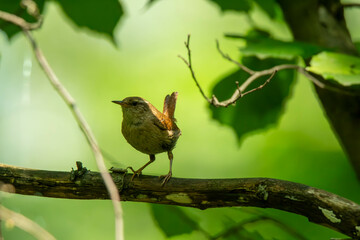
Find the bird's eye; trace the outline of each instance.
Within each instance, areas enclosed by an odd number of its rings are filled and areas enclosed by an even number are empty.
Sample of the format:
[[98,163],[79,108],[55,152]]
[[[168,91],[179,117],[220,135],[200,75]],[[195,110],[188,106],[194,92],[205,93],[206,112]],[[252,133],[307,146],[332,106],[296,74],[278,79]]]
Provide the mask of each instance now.
[[133,101],[131,104],[133,106],[135,106],[139,103],[137,101]]

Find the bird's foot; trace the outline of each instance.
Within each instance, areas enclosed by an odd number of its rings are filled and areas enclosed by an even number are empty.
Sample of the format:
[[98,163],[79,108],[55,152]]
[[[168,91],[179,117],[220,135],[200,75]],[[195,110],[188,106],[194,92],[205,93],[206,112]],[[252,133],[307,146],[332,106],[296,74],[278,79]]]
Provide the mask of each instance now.
[[135,171],[132,167],[128,167],[127,169],[130,169],[133,173],[132,177],[130,181],[134,181],[133,180],[137,175],[139,177],[142,173],[143,168],[141,168]]
[[162,182],[161,186],[163,186],[169,181],[172,176],[172,172],[170,170],[168,174],[159,176],[160,179],[164,178],[164,180]]

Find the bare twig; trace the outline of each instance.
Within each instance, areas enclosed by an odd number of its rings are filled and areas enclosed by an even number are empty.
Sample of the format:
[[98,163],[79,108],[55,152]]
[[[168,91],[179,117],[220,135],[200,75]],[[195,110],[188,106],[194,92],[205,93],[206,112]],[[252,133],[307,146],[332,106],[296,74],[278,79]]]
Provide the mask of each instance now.
[[30,23],[24,20],[24,19],[13,14],[8,13],[0,10],[0,19],[11,23],[15,25],[20,27],[21,29],[28,30],[34,30],[40,28],[42,24],[42,18],[38,18],[40,19],[38,21],[34,23]]
[[42,52],[38,47],[34,39],[29,31],[23,30],[25,34],[28,38],[32,46],[39,64],[46,74],[50,81],[53,86],[68,106],[84,134],[86,139],[89,143],[95,157],[96,162],[99,170],[102,176],[112,201],[115,215],[115,221],[116,239],[123,239],[123,232],[122,211],[120,203],[120,196],[115,184],[112,179],[105,166],[103,157],[100,150],[96,140],[89,126],[84,117],[77,106],[75,101],[70,94],[66,89],[61,83],[51,68]]
[[63,99],[70,109],[74,117],[79,125],[93,152],[97,165],[113,204],[115,219],[115,225],[116,239],[124,239],[123,230],[122,211],[119,192],[109,173],[106,168],[103,157],[95,137],[90,127],[82,114],[78,108],[75,101],[67,90],[59,80],[47,61],[41,50],[38,46],[30,31],[28,31],[40,27],[41,22],[41,18],[38,14],[38,11],[35,3],[29,0],[22,1],[22,5],[30,9],[27,9],[29,14],[33,14],[35,18],[40,20],[34,25],[28,23],[22,19],[12,14],[0,12],[0,19],[10,22],[20,27],[23,31],[23,32],[30,42],[38,62],[40,66],[43,70],[51,83],[55,89]]
[[[277,71],[278,70],[274,70],[268,79],[261,85],[256,88],[250,90],[246,92],[241,94],[240,97],[242,97],[257,90],[262,89],[266,84],[270,82],[270,81],[275,75]],[[241,87],[238,87],[240,92],[241,91],[242,91]]]
[[12,211],[8,209],[1,205],[0,206],[0,220],[7,221],[11,221],[13,224],[27,232],[36,238],[40,240],[55,240],[55,237],[48,232],[36,223],[30,219],[18,213]]
[[23,0],[19,3],[22,9],[26,9],[29,15],[33,16],[37,21],[33,23],[30,23],[26,21],[22,18],[14,14],[12,14],[0,10],[0,19],[13,24],[20,27],[21,29],[26,30],[34,30],[40,28],[43,22],[43,18],[40,14],[39,10],[36,4],[33,0]]
[[[325,88],[329,89],[346,94],[354,94],[350,91],[347,91],[339,88],[328,85],[326,85],[312,74],[307,71],[303,67],[296,65],[288,64],[278,65],[271,68],[259,71],[252,70],[239,62],[234,60],[227,54],[223,52],[220,48],[219,42],[216,40],[216,46],[218,51],[224,59],[228,60],[236,65],[242,70],[246,72],[250,75],[240,86],[238,82],[236,82],[236,89],[233,94],[229,99],[220,102],[214,94],[210,100],[205,94],[195,76],[191,62],[190,45],[190,36],[189,34],[185,43],[188,53],[188,60],[181,56],[179,56],[185,63],[191,71],[191,75],[200,91],[203,96],[208,102],[216,107],[226,107],[234,103],[247,94],[252,93],[263,88],[267,84],[268,84],[278,71],[289,69],[295,70],[302,74],[306,77],[316,85],[321,88]],[[254,82],[258,79],[264,76],[269,76],[266,82],[253,89],[246,91],[250,84]]]
[[182,59],[187,66],[188,66],[191,73],[192,77],[194,80],[201,93],[206,100],[210,103],[211,103],[211,101],[205,94],[200,86],[200,85],[197,80],[195,76],[195,74],[192,67],[191,57],[190,42],[190,34],[188,34],[187,39],[188,40],[184,42],[186,49],[187,47],[188,57],[188,61],[183,57],[179,55],[178,57]]
[[[273,78],[277,71],[281,70],[285,67],[286,68],[290,68],[289,66],[278,66],[267,70],[259,71],[255,71],[250,69],[238,62],[234,60],[227,54],[221,51],[218,40],[216,41],[216,45],[219,52],[223,57],[229,61],[234,63],[241,69],[251,75],[240,87],[237,81],[237,88],[232,97],[227,100],[220,102],[214,94],[211,99],[206,96],[199,83],[195,76],[192,66],[191,60],[190,39],[190,35],[188,35],[187,40],[185,44],[188,54],[188,60],[181,56],[179,56],[185,63],[187,65],[191,72],[192,77],[200,91],[203,96],[208,102],[216,107],[226,107],[230,105],[235,103],[238,99],[250,93],[254,92],[263,88]],[[246,92],[245,91],[250,84],[259,78],[267,75],[271,75],[265,82],[265,83],[257,87]],[[293,65],[291,68],[294,68]]]
[[220,41],[216,40],[216,46],[218,51],[223,57],[224,58],[235,64],[240,68],[251,75],[255,73],[256,72],[248,68],[242,64],[237,61],[233,60],[229,55],[224,53],[220,48],[219,42]]
[[36,3],[32,0],[23,0],[20,2],[20,6],[25,9],[28,13],[29,15],[33,16],[33,17],[38,20],[43,18],[42,17]]

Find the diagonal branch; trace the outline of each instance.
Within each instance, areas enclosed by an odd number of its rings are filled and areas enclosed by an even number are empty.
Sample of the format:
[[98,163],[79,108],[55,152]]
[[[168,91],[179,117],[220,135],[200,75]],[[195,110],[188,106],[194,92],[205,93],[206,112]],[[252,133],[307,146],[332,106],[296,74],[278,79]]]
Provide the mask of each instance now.
[[5,20],[3,21],[9,22],[15,25],[20,27],[21,29],[28,30],[34,30],[40,28],[42,24],[42,18],[39,18],[39,20],[37,22],[33,23],[26,22],[24,19],[13,14],[8,13],[0,10],[0,19]]
[[30,30],[40,27],[42,17],[37,13],[39,12],[35,3],[30,0],[22,0],[22,6],[27,8],[28,12],[38,19],[38,22],[34,24],[30,24],[15,15],[0,11],[0,19],[10,22],[19,27],[23,30],[23,32],[30,42],[37,60],[41,68],[42,68],[52,85],[68,106],[90,146],[95,158],[100,173],[105,183],[105,186],[111,198],[114,210],[115,220],[115,233],[116,239],[124,239],[123,230],[122,211],[120,203],[120,196],[116,186],[106,168],[103,157],[95,137],[90,127],[78,107],[75,101],[71,95],[59,80],[47,61],[45,57],[31,33]]
[[[173,178],[162,188],[158,177],[143,175],[131,182],[131,174],[125,174],[111,173],[113,178],[121,193],[122,201],[144,202],[175,205],[202,209],[223,207],[244,206],[250,206],[264,208],[273,208],[305,216],[312,222],[328,227],[356,239],[360,239],[360,206],[351,201],[329,192],[323,190],[292,182],[275,179],[265,178],[212,179],[193,179]],[[96,172],[88,171],[79,176],[75,180],[71,180],[72,172],[49,171],[29,169],[0,164],[0,181],[15,186],[15,194],[21,194],[48,197],[74,199],[105,199],[109,198],[100,174]]]
[[104,160],[95,137],[91,129],[78,107],[75,101],[65,87],[61,83],[51,68],[41,50],[37,45],[36,42],[28,30],[23,30],[25,34],[31,43],[34,52],[39,64],[46,74],[50,81],[53,86],[68,106],[83,133],[91,148],[95,157],[96,162],[99,170],[105,183],[105,186],[112,200],[114,210],[115,218],[116,239],[123,239],[123,233],[122,212],[120,204],[120,196],[118,191],[105,165]]
[[232,62],[238,66],[238,67],[251,75],[255,74],[255,71],[252,70],[242,64],[237,61],[233,60],[229,55],[223,52],[222,51],[220,48],[219,42],[220,41],[216,40],[216,46],[218,51],[222,56],[224,58],[231,62]]
[[22,229],[30,234],[34,237],[40,240],[55,240],[55,237],[53,236],[35,222],[21,214],[12,211],[0,205],[0,220],[11,221],[18,227]]

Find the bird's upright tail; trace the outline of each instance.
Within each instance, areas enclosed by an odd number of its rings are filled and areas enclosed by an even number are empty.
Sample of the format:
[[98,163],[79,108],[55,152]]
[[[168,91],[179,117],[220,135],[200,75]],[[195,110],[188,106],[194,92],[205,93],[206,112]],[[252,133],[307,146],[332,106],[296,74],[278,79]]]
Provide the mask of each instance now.
[[167,116],[171,119],[175,119],[174,116],[174,115],[176,104],[178,93],[179,92],[174,92],[170,95],[167,95],[165,98],[164,103],[163,114]]

